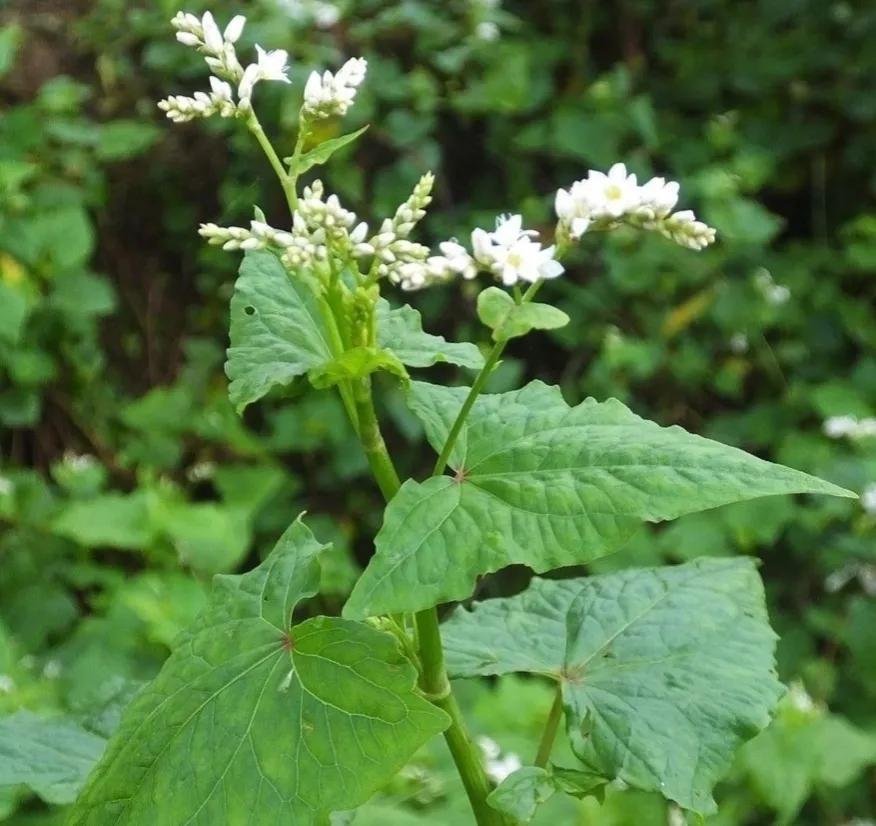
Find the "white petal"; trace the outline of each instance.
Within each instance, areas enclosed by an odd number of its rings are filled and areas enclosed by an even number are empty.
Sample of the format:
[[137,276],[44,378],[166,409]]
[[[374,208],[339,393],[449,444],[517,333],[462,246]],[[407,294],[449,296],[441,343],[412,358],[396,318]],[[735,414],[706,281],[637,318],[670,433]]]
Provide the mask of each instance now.
[[204,32],[204,41],[207,48],[212,52],[217,53],[222,51],[224,43],[222,35],[211,13],[207,10],[200,21]]
[[236,43],[242,34],[245,25],[247,21],[246,17],[243,15],[235,15],[224,30],[224,39],[231,43]]

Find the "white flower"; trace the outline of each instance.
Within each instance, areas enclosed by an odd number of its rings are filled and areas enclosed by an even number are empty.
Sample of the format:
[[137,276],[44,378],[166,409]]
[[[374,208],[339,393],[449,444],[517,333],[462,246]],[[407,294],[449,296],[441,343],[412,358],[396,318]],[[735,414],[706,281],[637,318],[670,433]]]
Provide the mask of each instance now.
[[235,15],[226,27],[223,34],[224,40],[233,44],[237,42],[241,36],[247,20],[244,15]]
[[475,32],[476,37],[484,41],[489,42],[495,41],[499,36],[500,31],[498,25],[492,21],[482,21],[476,25]]
[[825,420],[823,424],[823,433],[833,439],[853,435],[857,428],[858,423],[856,417],[848,415],[842,415],[840,416],[832,416]]
[[650,221],[667,217],[678,202],[679,194],[679,183],[672,181],[667,182],[663,177],[654,177],[639,188],[639,204],[636,210],[637,214],[645,220]]
[[257,57],[257,62],[247,66],[238,86],[238,96],[242,106],[248,108],[251,104],[251,99],[255,85],[262,80],[275,81],[290,83],[288,75],[288,53],[284,50],[265,51],[261,46],[256,45]]
[[224,49],[224,39],[211,13],[207,10],[204,14],[201,20],[203,31],[203,37],[205,48],[216,55]]
[[478,228],[472,232],[472,245],[475,261],[501,279],[505,285],[510,286],[522,281],[531,282],[557,277],[565,270],[554,257],[555,250],[553,246],[542,248],[541,244],[533,239],[539,234],[532,230],[523,230],[521,215],[501,216],[493,233]]
[[336,115],[341,116],[345,115],[355,98],[357,90],[365,78],[368,62],[363,58],[351,58],[334,74],[328,70],[322,73],[312,72],[309,76],[304,89],[304,102],[302,110],[305,115],[314,118],[324,118]]
[[731,337],[729,341],[730,349],[737,354],[742,354],[748,351],[749,347],[749,343],[748,336],[742,332],[736,332]]

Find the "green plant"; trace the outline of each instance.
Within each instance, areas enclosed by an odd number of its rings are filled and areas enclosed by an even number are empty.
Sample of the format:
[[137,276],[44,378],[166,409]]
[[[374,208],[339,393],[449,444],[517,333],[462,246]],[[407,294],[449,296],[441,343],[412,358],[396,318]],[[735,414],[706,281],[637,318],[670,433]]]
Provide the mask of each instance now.
[[[657,231],[683,246],[699,249],[714,241],[714,232],[688,212],[673,212],[679,187],[656,177],[641,188],[620,164],[558,192],[556,246],[542,247],[516,216],[502,218],[494,231],[474,230],[471,253],[455,240],[442,243],[440,256],[408,238],[429,204],[432,176],[424,176],[408,200],[373,234],[316,181],[299,191],[298,178],[359,136],[320,140],[317,123],[344,115],[366,73],[363,59],[350,60],[337,74],[313,75],[305,87],[294,151],[282,161],[253,111],[252,94],[259,81],[285,81],[285,52],[259,52],[259,62],[243,68],[233,48],[244,22],[238,17],[221,34],[211,15],[175,17],[179,40],[203,52],[212,71],[211,92],[166,99],[161,106],[177,122],[214,114],[240,121],[256,137],[280,182],[292,216],[290,229],[273,229],[259,210],[249,228],[202,225],[201,234],[215,245],[247,251],[231,304],[230,398],[238,410],[305,377],[315,389],[336,389],[387,505],[374,557],[354,587],[341,618],[296,613],[318,590],[323,548],[299,517],[262,564],[246,575],[218,577],[208,607],[176,644],[160,675],[133,700],[72,812],[72,823],[242,822],[290,817],[297,823],[319,823],[363,803],[389,781],[423,743],[442,731],[479,824],[529,821],[540,803],[558,791],[578,797],[600,795],[612,781],[660,793],[687,810],[712,813],[712,790],[739,746],[766,725],[781,695],[761,585],[751,561],[703,559],[672,567],[628,570],[591,578],[537,579],[518,597],[485,601],[439,628],[437,604],[470,597],[480,575],[522,563],[539,573],[596,560],[620,548],[641,525],[763,496],[793,493],[853,495],[837,486],[693,435],[643,420],[615,400],[568,405],[558,390],[536,381],[504,394],[483,392],[509,341],[535,330],[561,329],[570,318],[553,306],[532,301],[543,282],[562,274],[560,260],[583,234],[626,227]],[[448,678],[512,673],[540,674],[556,682],[556,695],[533,760],[494,789],[456,701]],[[494,339],[489,352],[424,333],[414,308],[393,308],[380,293],[387,282],[413,289],[491,272],[511,291],[491,287],[478,294],[478,314]],[[380,373],[401,384],[438,457],[429,480],[401,482],[383,438],[373,399],[373,382]],[[440,362],[479,370],[470,388],[411,381],[407,370]],[[563,716],[576,764],[559,767],[549,761]]]

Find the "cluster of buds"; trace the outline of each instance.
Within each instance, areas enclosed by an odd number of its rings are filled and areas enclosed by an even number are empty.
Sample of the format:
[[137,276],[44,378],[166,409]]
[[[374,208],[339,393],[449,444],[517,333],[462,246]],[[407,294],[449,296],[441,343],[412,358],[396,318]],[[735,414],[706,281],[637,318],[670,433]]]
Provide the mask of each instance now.
[[184,122],[217,114],[223,117],[247,116],[252,110],[251,100],[255,85],[262,80],[288,82],[287,52],[283,50],[267,51],[256,45],[257,60],[244,68],[237,57],[235,45],[242,34],[246,21],[245,16],[237,15],[221,32],[210,11],[200,17],[180,11],[171,22],[176,29],[178,41],[201,52],[208,66],[214,74],[210,77],[211,93],[195,92],[193,96],[171,96],[159,102],[159,106],[173,122]]
[[208,117],[217,113],[220,117],[227,118],[236,116],[238,112],[238,107],[233,98],[231,85],[211,75],[210,80],[211,90],[209,94],[201,91],[195,92],[193,96],[170,96],[158,103],[159,108],[166,113],[168,118],[176,123],[183,123],[201,117]]
[[587,177],[573,183],[569,190],[561,189],[557,191],[555,202],[560,232],[575,241],[590,229],[607,230],[625,223],[644,229],[657,231],[679,245],[696,250],[702,249],[715,241],[715,230],[697,219],[691,210],[671,213],[678,201],[679,184],[660,177],[653,178],[642,185],[638,184],[636,176],[628,173],[623,163],[613,164],[607,174],[591,169]]
[[309,76],[304,89],[304,100],[302,112],[306,118],[317,119],[345,115],[354,101],[358,88],[364,80],[367,68],[367,61],[363,58],[351,58],[335,73],[328,71],[320,72],[312,72]]
[[247,20],[243,15],[236,15],[221,32],[212,14],[208,11],[200,18],[193,14],[179,11],[171,23],[177,31],[176,38],[182,44],[196,49],[205,55],[205,61],[213,73],[226,80],[237,83],[245,72],[236,55],[235,45],[242,34]]

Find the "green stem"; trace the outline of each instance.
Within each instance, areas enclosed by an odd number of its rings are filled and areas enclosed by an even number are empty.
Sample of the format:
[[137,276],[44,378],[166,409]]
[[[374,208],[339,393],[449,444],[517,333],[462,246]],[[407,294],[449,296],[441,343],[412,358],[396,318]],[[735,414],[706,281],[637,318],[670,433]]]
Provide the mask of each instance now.
[[507,344],[507,339],[496,342],[488,355],[483,367],[477,376],[453,424],[431,474],[437,476],[443,473],[464,424],[471,409],[500,358]]
[[247,126],[256,138],[268,159],[282,186],[290,210],[293,214],[297,207],[297,196],[294,179],[288,175],[279,157],[255,114],[251,113],[247,121]]
[[[454,697],[446,672],[437,611],[434,607],[415,614],[421,670],[420,686],[426,696],[449,715],[451,722],[444,736],[471,804],[478,826],[504,826],[506,822],[502,815],[487,804],[486,799],[493,788],[483,767],[479,751],[467,732],[460,710]],[[388,501],[393,498],[400,488],[400,481],[382,436],[374,407],[370,378],[363,378],[355,384],[355,404],[359,425],[359,436],[370,467],[383,496]]]
[[558,682],[555,695],[538,748],[534,763],[535,766],[543,768],[546,766],[551,753],[562,716],[563,707],[561,686]]
[[[500,338],[494,345],[487,357],[484,365],[475,380],[449,432],[432,472],[433,477],[443,473],[462,428],[475,402],[499,360],[509,340]],[[517,304],[527,303],[533,298],[543,282],[538,280],[532,284],[523,295],[517,298]],[[501,333],[501,327],[495,331]]]

